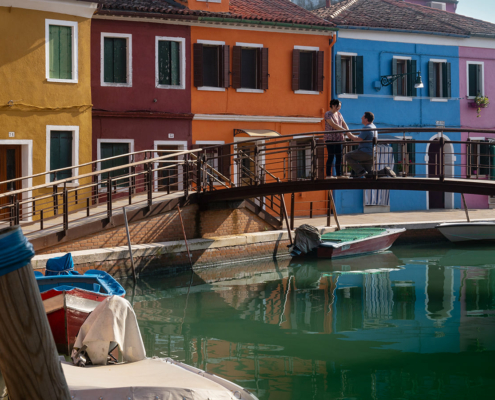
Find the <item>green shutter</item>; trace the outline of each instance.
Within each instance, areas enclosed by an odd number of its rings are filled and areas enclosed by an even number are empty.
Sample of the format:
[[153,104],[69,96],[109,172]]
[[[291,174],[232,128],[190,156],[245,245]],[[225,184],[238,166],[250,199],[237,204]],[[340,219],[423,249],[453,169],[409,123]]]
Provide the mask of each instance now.
[[363,68],[364,70],[363,56],[355,56],[357,57],[352,57],[356,59],[355,68],[355,81],[356,89],[355,93],[358,94],[364,94],[364,73]]
[[159,41],[159,47],[158,51],[159,51],[158,57],[159,67],[159,84],[164,85],[171,85],[171,69],[170,50],[170,46],[171,42],[167,41]]
[[[129,145],[126,143],[101,143],[101,158],[107,158],[129,153]],[[102,170],[115,167],[122,165],[128,164],[129,162],[128,156],[122,156],[124,157],[117,158],[110,160],[101,162],[101,168]],[[122,169],[111,171],[110,175],[112,178],[129,174],[129,168],[122,168]],[[122,187],[127,187],[129,183],[127,178],[116,180],[117,186]],[[104,181],[108,178],[108,173],[102,173],[101,176],[101,180]]]
[[479,175],[489,175],[490,173],[490,144],[486,142],[481,142],[479,146],[480,146],[480,168]]
[[445,63],[442,65],[443,71],[443,97],[450,98],[451,96],[451,63]]
[[104,40],[104,82],[111,83],[127,83],[127,39],[123,38],[106,38]]
[[180,43],[175,41],[159,41],[158,55],[159,71],[159,84],[164,85],[172,85],[176,86],[180,85]]
[[[392,59],[392,74],[393,76],[397,74],[397,59]],[[393,96],[397,96],[398,92],[398,85],[397,78],[393,83]]]
[[417,95],[417,89],[415,88],[417,67],[417,61],[415,60],[408,60],[407,63],[407,71],[408,75],[406,75],[407,77],[407,95],[409,96],[416,97]]
[[[72,131],[52,131],[50,134],[50,170],[54,170],[67,167],[72,166]],[[71,170],[57,172],[57,180],[68,178],[72,176]],[[55,180],[55,175],[51,173],[51,181]]]
[[470,64],[469,67],[469,96],[474,96],[474,97],[478,95],[478,65]]
[[340,55],[336,55],[335,60],[335,70],[336,82],[336,86],[335,90],[337,95],[342,94],[342,62],[341,57]]
[[174,85],[180,85],[180,50],[179,52],[180,47],[180,43],[178,42],[172,41],[171,44],[171,84]]
[[434,66],[435,68],[434,62],[429,61],[431,62],[428,62],[428,71],[429,91],[429,96],[432,97],[437,97],[437,94],[435,89],[436,87],[436,76]]
[[53,79],[72,79],[72,28],[67,26],[63,26],[49,25],[49,77]]

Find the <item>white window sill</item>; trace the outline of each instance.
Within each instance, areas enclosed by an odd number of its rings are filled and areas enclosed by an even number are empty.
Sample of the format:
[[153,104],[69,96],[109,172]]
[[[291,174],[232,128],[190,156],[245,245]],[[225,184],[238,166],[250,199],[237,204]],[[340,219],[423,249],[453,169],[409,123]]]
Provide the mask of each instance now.
[[157,86],[156,84],[156,88],[161,89],[172,89],[181,90],[185,90],[185,86],[181,85],[162,85],[158,84]]
[[317,91],[298,90],[297,90],[293,92],[296,94],[303,94],[318,95],[321,93]]
[[132,84],[126,83],[116,83],[102,82],[101,85],[103,87],[132,87]]
[[446,98],[431,98],[430,101],[433,102],[448,102],[448,99]]
[[78,83],[78,80],[76,79],[59,79],[47,78],[47,82],[58,83]]
[[243,93],[264,93],[264,90],[262,89],[255,89],[240,88],[235,90],[238,92]]
[[356,94],[340,94],[339,93],[338,98],[355,99],[358,99],[358,95]]
[[394,101],[411,101],[413,100],[412,97],[404,96],[394,96]]
[[220,87],[211,87],[204,86],[200,87],[197,87],[197,90],[206,91],[216,91],[223,92],[227,89],[226,88]]

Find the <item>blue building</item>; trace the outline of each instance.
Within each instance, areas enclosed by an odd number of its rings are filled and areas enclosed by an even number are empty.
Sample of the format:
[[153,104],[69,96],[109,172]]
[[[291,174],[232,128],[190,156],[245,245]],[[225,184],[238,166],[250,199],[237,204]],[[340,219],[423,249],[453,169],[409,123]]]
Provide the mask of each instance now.
[[[350,129],[358,129],[362,126],[361,117],[366,110],[375,113],[375,125],[379,128],[426,128],[431,127],[460,128],[459,57],[459,41],[467,36],[461,29],[442,21],[443,11],[413,4],[391,0],[355,0],[341,2],[313,11],[317,15],[338,25],[339,30],[337,41],[333,48],[332,97],[342,100],[342,113]],[[407,191],[395,191],[376,193],[353,190],[335,192],[336,208],[342,214],[350,213],[425,210],[436,208],[461,208],[460,195],[452,193]],[[392,145],[388,152],[393,154],[395,172],[400,173],[405,170],[408,176],[429,177],[437,175],[441,167],[442,157],[445,157],[445,177],[459,175],[461,171],[460,145],[447,144],[444,153],[440,155],[440,146],[416,142],[437,139],[443,134],[419,132],[380,135],[379,138],[388,140],[405,138],[411,141],[404,153],[399,145]],[[406,74],[388,85],[380,78],[397,74]],[[444,133],[446,140],[461,141],[461,133]],[[419,76],[424,84],[424,88],[415,88]]]

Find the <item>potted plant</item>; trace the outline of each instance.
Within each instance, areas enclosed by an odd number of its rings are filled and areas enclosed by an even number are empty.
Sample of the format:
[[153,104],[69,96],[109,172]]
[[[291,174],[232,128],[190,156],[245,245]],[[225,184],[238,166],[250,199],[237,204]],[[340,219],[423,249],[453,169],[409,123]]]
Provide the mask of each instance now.
[[477,108],[477,117],[478,119],[481,115],[480,114],[481,108],[487,108],[490,103],[489,100],[489,98],[480,94],[478,94],[474,100],[473,106]]

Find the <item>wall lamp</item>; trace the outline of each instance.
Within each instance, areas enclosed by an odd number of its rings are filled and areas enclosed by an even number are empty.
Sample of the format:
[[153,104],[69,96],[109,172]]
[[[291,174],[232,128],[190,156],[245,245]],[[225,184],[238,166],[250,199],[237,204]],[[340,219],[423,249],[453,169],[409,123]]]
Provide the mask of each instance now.
[[424,87],[421,76],[421,72],[417,72],[411,73],[406,73],[393,75],[381,76],[381,81],[380,81],[382,86],[388,86],[400,78],[404,77],[408,75],[417,75],[414,87],[417,89],[420,88],[424,88]]

